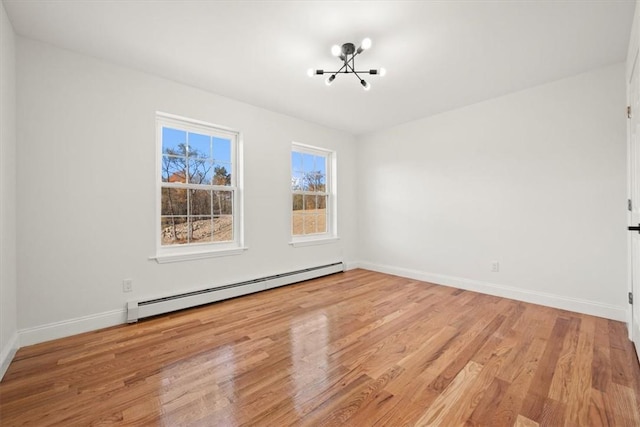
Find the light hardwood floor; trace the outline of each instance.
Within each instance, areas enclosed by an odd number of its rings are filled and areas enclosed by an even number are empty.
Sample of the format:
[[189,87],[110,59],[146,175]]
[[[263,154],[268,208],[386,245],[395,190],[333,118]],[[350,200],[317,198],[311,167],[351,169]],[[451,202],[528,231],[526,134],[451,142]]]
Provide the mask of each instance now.
[[23,348],[17,354],[0,385],[0,425],[64,426],[125,424],[130,425],[274,426],[301,425],[400,426],[404,425],[533,426],[640,426],[640,369],[623,323],[362,270],[355,270],[291,286],[276,289],[165,316]]

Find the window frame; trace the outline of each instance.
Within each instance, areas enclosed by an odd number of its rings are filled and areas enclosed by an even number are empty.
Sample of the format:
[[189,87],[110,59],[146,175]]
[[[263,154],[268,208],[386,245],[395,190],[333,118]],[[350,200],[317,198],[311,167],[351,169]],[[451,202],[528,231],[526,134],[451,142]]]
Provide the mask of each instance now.
[[[174,262],[213,257],[241,254],[247,249],[244,245],[243,179],[242,164],[242,136],[239,131],[226,127],[202,121],[161,112],[156,112],[156,172],[155,176],[156,186],[156,207],[155,232],[156,254],[150,259],[155,259],[159,263]],[[196,189],[218,191],[232,191],[233,240],[222,242],[202,242],[173,245],[162,245],[162,192],[162,188],[173,188]],[[230,156],[232,180],[230,185],[207,185],[186,183],[164,182],[162,177],[163,147],[163,139],[162,130],[165,126],[183,131],[220,137],[231,141]]]
[[326,206],[326,232],[303,235],[293,235],[293,204],[295,195],[300,194],[304,196],[305,192],[298,190],[294,190],[290,182],[289,187],[290,196],[289,199],[289,227],[291,239],[289,244],[294,247],[298,247],[321,244],[331,243],[339,241],[337,223],[337,153],[332,150],[300,143],[294,141],[291,145],[289,156],[290,179],[294,173],[291,157],[295,151],[302,154],[310,154],[316,156],[322,156],[326,158],[326,189],[325,193],[327,197]]

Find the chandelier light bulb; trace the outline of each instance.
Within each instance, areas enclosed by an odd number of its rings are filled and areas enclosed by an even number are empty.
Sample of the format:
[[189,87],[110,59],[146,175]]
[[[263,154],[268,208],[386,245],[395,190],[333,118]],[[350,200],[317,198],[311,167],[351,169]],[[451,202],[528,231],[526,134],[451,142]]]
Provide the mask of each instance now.
[[335,74],[333,75],[332,75],[326,79],[326,82],[325,82],[327,86],[330,86],[334,80],[336,76]]
[[386,69],[384,68],[380,68],[378,72],[378,73],[381,77],[386,75]]
[[362,40],[361,47],[364,50],[366,50],[370,48],[372,44],[372,42],[370,38],[366,38]]
[[369,87],[371,87],[369,83],[364,80],[361,80],[360,82],[366,92],[367,91],[371,88]]
[[341,54],[341,47],[337,45],[333,45],[331,49],[331,52],[333,56],[339,57]]
[[313,68],[309,68],[307,71],[307,75],[312,78],[315,73]]

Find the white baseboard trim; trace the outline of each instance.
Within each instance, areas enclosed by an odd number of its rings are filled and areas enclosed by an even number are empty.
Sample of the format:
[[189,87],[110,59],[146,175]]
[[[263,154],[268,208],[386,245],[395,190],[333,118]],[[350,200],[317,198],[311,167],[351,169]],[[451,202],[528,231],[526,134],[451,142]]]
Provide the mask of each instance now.
[[547,293],[515,288],[491,283],[445,275],[424,272],[416,270],[377,264],[368,262],[358,262],[360,268],[432,283],[445,286],[453,287],[516,300],[595,316],[624,322],[628,320],[627,316],[628,312],[625,308],[597,302]]
[[[118,309],[110,311],[66,320],[33,327],[19,330],[18,334],[20,345],[25,346],[32,345],[56,339],[113,326],[127,323],[127,314],[126,309]],[[357,268],[357,266],[349,266],[345,263],[346,269],[350,269]]]
[[353,270],[354,269],[361,268],[360,264],[362,263],[359,261],[347,261],[349,262],[344,262],[345,267],[345,271]]
[[[346,270],[360,268],[403,277],[477,292],[522,301],[587,314],[624,322],[628,320],[628,310],[621,307],[580,299],[521,289],[474,280],[373,263],[360,261],[345,262]],[[126,323],[126,309],[114,310],[20,330],[0,352],[0,379],[4,375],[16,352],[21,347],[40,343],[77,334]]]
[[19,331],[20,345],[25,346],[39,343],[99,329],[126,323],[126,311],[122,309],[105,312],[81,317],[29,328],[23,329]]
[[19,348],[19,344],[18,340],[19,336],[18,333],[14,333],[5,347],[1,349],[0,356],[0,382],[5,374],[16,353]]

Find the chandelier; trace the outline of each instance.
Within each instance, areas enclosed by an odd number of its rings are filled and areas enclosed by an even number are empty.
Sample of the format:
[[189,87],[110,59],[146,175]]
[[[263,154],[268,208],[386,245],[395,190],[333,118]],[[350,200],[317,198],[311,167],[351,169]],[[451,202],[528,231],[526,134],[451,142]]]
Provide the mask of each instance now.
[[306,72],[310,77],[317,75],[331,74],[325,81],[326,85],[331,85],[338,74],[352,74],[358,79],[365,90],[369,90],[372,86],[359,75],[364,74],[384,76],[387,72],[384,68],[356,71],[355,66],[355,57],[364,51],[370,48],[372,44],[371,39],[365,38],[357,49],[353,43],[345,43],[341,46],[335,45],[331,47],[331,53],[342,61],[343,65],[336,71],[330,71],[319,69],[310,69]]

